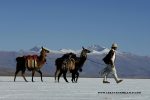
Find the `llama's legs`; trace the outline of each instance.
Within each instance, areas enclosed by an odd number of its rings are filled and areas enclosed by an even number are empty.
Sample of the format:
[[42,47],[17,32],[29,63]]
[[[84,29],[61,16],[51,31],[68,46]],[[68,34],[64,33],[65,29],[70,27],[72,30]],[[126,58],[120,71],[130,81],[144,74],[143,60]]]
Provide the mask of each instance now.
[[55,77],[55,81],[56,83],[56,79],[58,70],[56,68]]
[[64,78],[67,83],[68,81],[66,77],[66,75],[67,71],[63,72],[63,78]]
[[16,70],[14,80],[15,83],[16,77],[17,75],[20,70]]
[[42,74],[41,70],[36,71],[39,73],[40,73],[41,79],[41,80],[43,83]]
[[22,76],[26,82],[28,82],[25,77],[25,71],[22,71]]
[[76,78],[75,82],[77,83],[79,75],[79,72],[76,72],[76,74],[75,78]]
[[34,82],[33,78],[35,73],[35,70],[33,70],[32,73],[32,82]]
[[62,74],[61,70],[58,75],[58,83],[60,78],[60,77]]
[[73,84],[75,81],[75,73],[72,73],[72,80],[71,80]]

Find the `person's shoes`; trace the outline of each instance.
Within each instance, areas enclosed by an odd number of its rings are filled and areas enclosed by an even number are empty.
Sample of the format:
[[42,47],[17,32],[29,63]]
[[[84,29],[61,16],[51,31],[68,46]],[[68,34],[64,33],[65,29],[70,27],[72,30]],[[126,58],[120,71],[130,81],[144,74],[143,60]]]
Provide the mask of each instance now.
[[115,83],[119,83],[123,81],[124,80],[119,80]]
[[105,83],[109,83],[111,82],[105,81],[102,82]]

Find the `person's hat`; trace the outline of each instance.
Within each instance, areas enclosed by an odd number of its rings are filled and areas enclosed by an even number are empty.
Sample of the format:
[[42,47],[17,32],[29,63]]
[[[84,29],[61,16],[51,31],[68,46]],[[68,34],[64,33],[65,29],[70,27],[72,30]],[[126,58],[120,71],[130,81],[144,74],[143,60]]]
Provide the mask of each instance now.
[[112,48],[117,48],[119,46],[115,43],[113,43],[112,46]]

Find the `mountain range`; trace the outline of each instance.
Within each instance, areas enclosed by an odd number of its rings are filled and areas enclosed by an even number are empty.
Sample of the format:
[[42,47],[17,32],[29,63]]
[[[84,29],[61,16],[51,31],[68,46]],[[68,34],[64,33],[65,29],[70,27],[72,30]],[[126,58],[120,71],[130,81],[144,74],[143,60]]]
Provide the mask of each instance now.
[[[136,55],[131,53],[125,52],[119,52],[118,50],[116,58],[116,66],[117,72],[119,77],[126,78],[150,78],[150,57],[148,56],[144,56]],[[109,49],[101,46],[99,45],[94,45],[87,47],[91,52],[88,56],[86,61],[83,67],[83,72],[80,73],[80,76],[83,77],[101,77],[99,73],[105,66],[105,65],[102,60],[102,59],[109,51]],[[13,76],[16,69],[16,57],[25,55],[29,55],[35,54],[39,55],[40,49],[42,48],[35,46],[29,50],[11,51],[0,51],[0,75],[3,76]],[[47,62],[41,70],[42,70],[44,76],[54,76],[55,70],[55,60],[63,55],[63,54],[71,52],[77,54],[75,55],[80,56],[80,54],[81,50],[63,49],[59,49],[61,50],[50,50],[50,52],[47,57]],[[31,72],[27,71],[26,70],[26,75],[31,75]],[[38,74],[35,75],[39,76]],[[70,75],[69,73],[68,75]]]

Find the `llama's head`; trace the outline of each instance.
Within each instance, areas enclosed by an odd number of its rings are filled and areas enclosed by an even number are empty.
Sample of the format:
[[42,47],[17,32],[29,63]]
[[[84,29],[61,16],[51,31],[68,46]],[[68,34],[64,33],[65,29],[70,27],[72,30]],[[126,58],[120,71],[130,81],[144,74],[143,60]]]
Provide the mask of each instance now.
[[42,46],[41,55],[43,55],[45,58],[47,55],[47,53],[51,52],[47,49],[43,47]]
[[87,53],[90,53],[91,51],[87,49],[86,49],[83,47],[82,46],[81,57],[87,57]]

